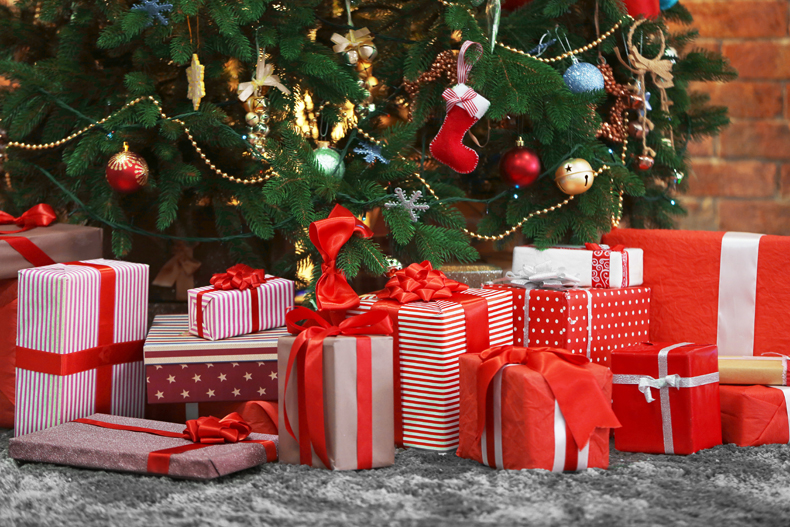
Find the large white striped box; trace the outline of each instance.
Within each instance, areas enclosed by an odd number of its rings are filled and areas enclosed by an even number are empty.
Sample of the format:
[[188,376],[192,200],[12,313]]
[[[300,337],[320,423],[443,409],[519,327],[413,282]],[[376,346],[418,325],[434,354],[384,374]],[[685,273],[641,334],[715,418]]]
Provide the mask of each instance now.
[[207,292],[201,296],[201,306],[203,317],[203,338],[214,341],[254,332],[253,319],[253,296],[257,297],[257,313],[258,331],[284,326],[286,313],[294,304],[294,282],[266,274],[267,281],[254,290],[215,290],[212,285],[188,290],[189,332],[193,335],[199,336],[197,317],[198,306],[197,301],[199,292]]
[[[399,310],[397,322],[400,360],[401,394],[404,445],[435,450],[452,450],[458,443],[459,397],[459,357],[466,352],[467,330],[488,332],[490,346],[513,344],[512,292],[506,290],[468,289],[462,293],[483,297],[488,301],[488,328],[466,328],[464,309],[460,304],[448,301],[416,302],[403,305]],[[364,295],[357,309],[349,311],[349,316],[369,311],[379,299],[374,295]]]
[[[71,354],[99,346],[101,272],[95,268],[78,265],[57,264],[49,266],[19,270],[17,334],[18,355],[29,349],[60,355]],[[97,369],[91,369],[68,375],[55,375],[16,367],[15,436],[27,434],[96,413]],[[149,271],[147,265],[101,259],[85,261],[114,269],[114,287],[112,343],[140,342],[146,337]],[[143,360],[112,365],[112,377],[110,410],[112,414],[130,417],[143,417],[145,389]]]

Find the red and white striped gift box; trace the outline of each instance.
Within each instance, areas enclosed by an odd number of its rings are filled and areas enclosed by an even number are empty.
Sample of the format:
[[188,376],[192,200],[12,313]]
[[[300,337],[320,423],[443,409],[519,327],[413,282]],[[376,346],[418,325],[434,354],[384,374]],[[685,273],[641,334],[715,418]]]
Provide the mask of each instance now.
[[485,289],[513,291],[514,345],[526,347],[547,346],[565,349],[574,353],[585,355],[593,362],[610,367],[612,350],[619,349],[649,340],[650,287],[631,287],[616,289],[569,289],[565,290],[529,289],[511,285],[487,284]]
[[[267,281],[257,288],[222,290],[215,290],[212,285],[188,290],[189,333],[210,340],[219,340],[285,325],[285,314],[294,304],[294,282],[266,274]],[[200,292],[206,292],[200,296],[203,322],[203,335],[199,335],[197,320],[198,300]]]
[[[460,303],[443,300],[403,304],[398,310],[396,320],[399,365],[402,417],[403,445],[443,451],[455,449],[458,444],[459,396],[459,357],[467,351],[467,333],[485,331],[488,335],[488,346],[512,344],[513,332],[511,291],[479,289],[466,289],[462,294],[483,297],[488,303],[488,327],[466,328],[465,311]],[[379,300],[376,295],[364,295],[359,307],[347,313],[353,315],[371,310]]]
[[19,270],[15,430],[17,436],[48,428],[101,411],[128,417],[143,417],[145,390],[142,346],[147,324],[148,290],[148,265],[98,259]]

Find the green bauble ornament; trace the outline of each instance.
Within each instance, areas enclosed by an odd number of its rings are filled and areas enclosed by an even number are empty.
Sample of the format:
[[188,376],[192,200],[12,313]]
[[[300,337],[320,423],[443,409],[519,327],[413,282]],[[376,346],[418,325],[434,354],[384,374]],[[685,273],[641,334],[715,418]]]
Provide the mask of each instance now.
[[340,152],[330,147],[329,141],[317,141],[317,147],[314,151],[316,166],[322,174],[340,179],[344,176],[345,168]]

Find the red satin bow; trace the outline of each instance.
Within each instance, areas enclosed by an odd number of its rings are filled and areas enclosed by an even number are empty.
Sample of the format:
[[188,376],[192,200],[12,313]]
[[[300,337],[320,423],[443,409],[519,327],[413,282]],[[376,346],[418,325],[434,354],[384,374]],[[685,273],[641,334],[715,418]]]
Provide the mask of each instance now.
[[522,364],[542,374],[551,389],[576,443],[579,449],[584,448],[596,428],[616,428],[621,426],[611,407],[611,403],[605,397],[596,379],[585,365],[589,364],[589,360],[583,355],[576,355],[563,350],[548,347],[534,348],[508,346],[491,347],[480,354],[482,361],[478,369],[477,389],[478,399],[478,441],[482,435],[486,420],[486,395],[490,384],[499,370],[507,364]]
[[38,227],[47,226],[54,222],[57,218],[54,211],[50,205],[41,203],[34,206],[17,218],[5,212],[0,211],[0,225],[13,224],[23,228],[13,231],[6,231],[0,232],[0,235],[13,234],[23,232]]
[[472,88],[468,88],[460,97],[452,88],[448,88],[442,93],[442,97],[446,100],[446,111],[448,114],[454,105],[460,105],[470,116],[474,117],[479,110],[473,101],[477,94]]
[[459,292],[468,289],[467,285],[448,278],[443,272],[434,269],[429,261],[424,261],[419,264],[415,263],[410,265],[406,268],[395,272],[386,285],[384,289],[376,294],[380,299],[391,299],[401,304],[419,301],[430,301],[450,298],[454,292]]
[[[297,307],[286,314],[287,331],[298,336],[292,345],[286,372],[284,400],[287,400],[287,392],[294,363],[304,372],[298,372],[299,380],[304,379],[303,385],[305,398],[299,404],[300,411],[299,430],[300,457],[303,463],[310,458],[310,445],[313,449],[326,468],[331,467],[327,453],[324,417],[323,362],[323,343],[325,338],[338,335],[352,336],[363,335],[390,335],[393,331],[393,326],[386,311],[370,311],[344,320],[335,326],[313,311],[304,307]],[[288,434],[297,439],[290,422],[285,402],[281,402],[285,424]]]
[[210,444],[235,443],[246,439],[252,431],[252,427],[236,412],[234,412],[221,419],[213,416],[205,416],[195,420],[190,420],[186,422],[186,428],[183,433],[185,438],[195,443]]
[[355,234],[368,238],[372,237],[373,233],[368,227],[354,216],[350,211],[338,204],[334,208],[327,219],[312,222],[309,228],[309,235],[310,239],[320,253],[323,260],[322,267],[322,274],[316,285],[316,302],[319,310],[342,310],[351,309],[358,306],[360,301],[358,296],[349,285],[343,271],[337,268],[336,261],[339,252],[343,245]]
[[262,269],[255,269],[245,264],[237,264],[227,269],[225,273],[214,274],[209,281],[217,290],[245,290],[249,288],[256,288],[266,282],[265,271]]
[[[599,250],[597,251],[607,250],[596,243],[585,243],[585,249],[593,251]],[[607,249],[613,252],[621,252],[626,248],[621,244]]]

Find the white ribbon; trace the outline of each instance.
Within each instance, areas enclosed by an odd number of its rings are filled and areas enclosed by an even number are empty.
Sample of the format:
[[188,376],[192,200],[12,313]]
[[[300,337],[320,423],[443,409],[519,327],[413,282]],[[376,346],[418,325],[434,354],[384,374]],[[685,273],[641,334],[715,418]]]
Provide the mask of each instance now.
[[592,361],[591,357],[592,343],[593,339],[592,310],[592,295],[591,290],[585,289],[585,294],[586,292],[588,302],[587,303],[587,356],[588,360]]
[[258,89],[264,86],[272,86],[277,88],[283,93],[287,95],[291,94],[290,90],[280,83],[279,76],[272,74],[274,69],[273,65],[265,63],[265,55],[260,52],[256,68],[256,74],[250,82],[240,83],[238,87],[240,100],[245,101],[251,97]]
[[522,287],[526,289],[560,289],[568,287],[574,287],[581,282],[579,278],[566,272],[565,267],[555,267],[552,262],[544,262],[534,265],[523,265],[521,269],[516,272],[509,271],[505,273],[505,278],[496,280],[493,282],[507,282],[511,285]]
[[671,417],[671,410],[669,396],[669,388],[691,388],[719,382],[719,373],[715,372],[693,377],[682,377],[676,374],[668,375],[668,354],[671,350],[692,344],[687,342],[677,344],[661,349],[658,354],[658,363],[659,375],[657,379],[650,376],[639,375],[617,374],[613,375],[613,384],[626,384],[637,385],[640,392],[644,394],[647,402],[651,403],[655,400],[652,396],[651,388],[658,389],[661,407],[662,427],[665,453],[674,454],[674,448]]
[[345,36],[335,33],[329,38],[335,43],[332,50],[336,53],[341,53],[350,49],[357,49],[360,45],[372,42],[373,37],[369,36],[371,32],[366,28],[362,28],[358,30],[352,30]]
[[[502,442],[502,418],[501,413],[502,379],[503,373],[506,368],[519,365],[513,364],[506,364],[495,375],[493,381],[493,392],[494,452],[495,460],[488,459],[487,441],[489,440],[485,428],[481,437],[481,443],[482,459],[484,464],[493,468],[504,469]],[[566,422],[556,400],[554,400],[554,458],[551,472],[565,472],[566,443],[567,444]],[[591,439],[583,449],[577,451],[577,462],[576,467],[569,470],[581,471],[587,469]]]
[[759,244],[762,234],[727,232],[722,239],[719,281],[717,334],[718,352],[720,356],[736,356],[753,355],[754,347],[754,331]]
[[[782,391],[785,401],[786,408],[788,419],[788,424],[789,428],[788,433],[790,439],[790,387],[784,386],[768,386],[772,388]],[[787,442],[790,443],[790,440]]]

